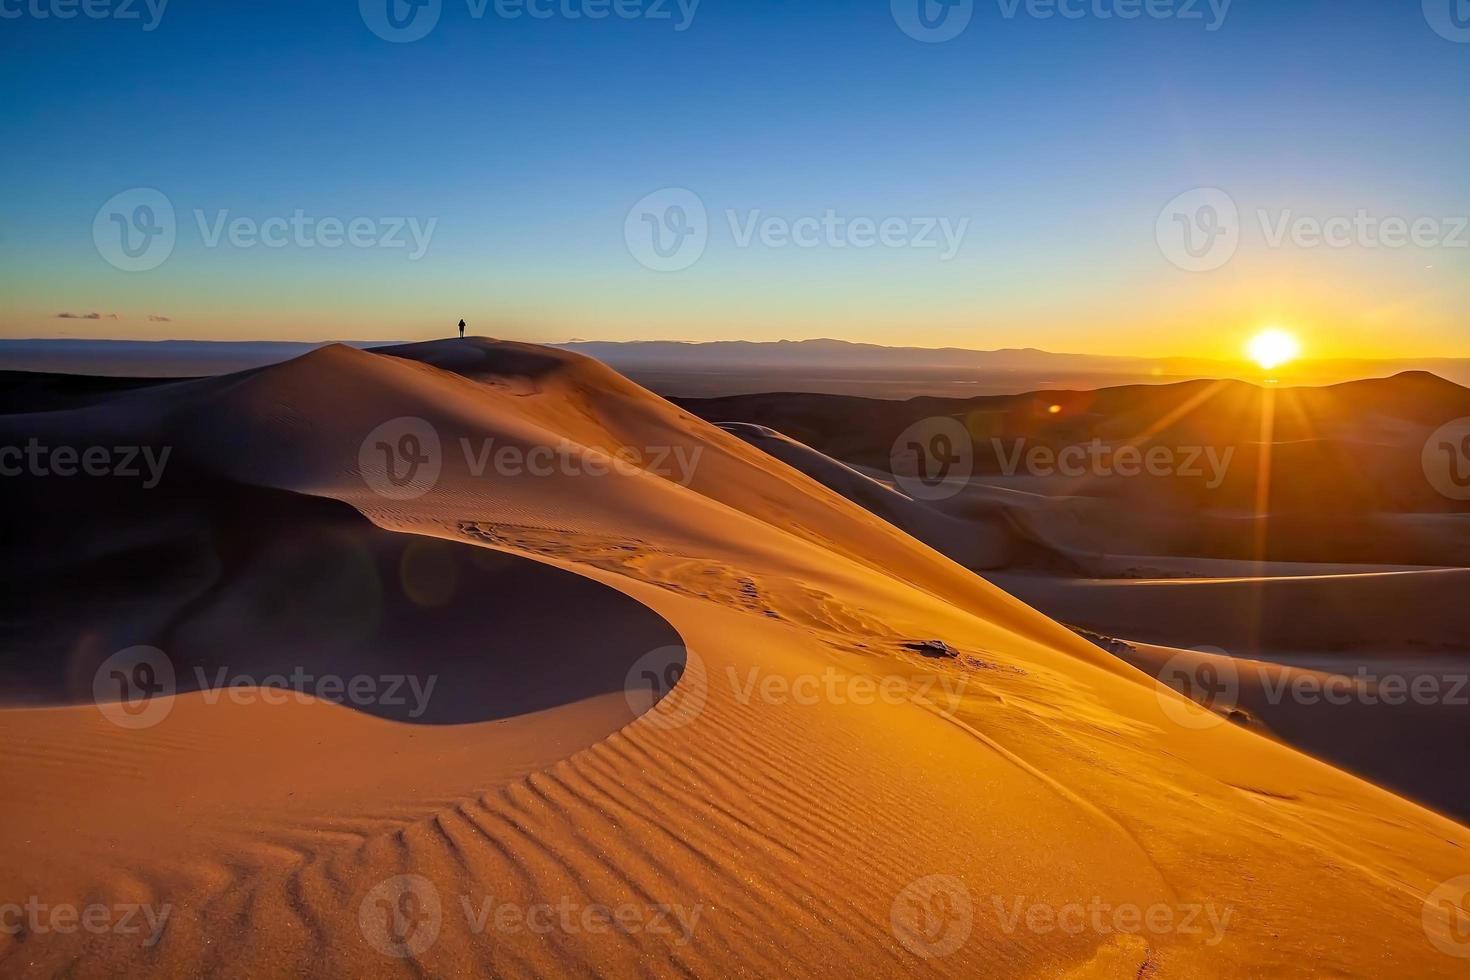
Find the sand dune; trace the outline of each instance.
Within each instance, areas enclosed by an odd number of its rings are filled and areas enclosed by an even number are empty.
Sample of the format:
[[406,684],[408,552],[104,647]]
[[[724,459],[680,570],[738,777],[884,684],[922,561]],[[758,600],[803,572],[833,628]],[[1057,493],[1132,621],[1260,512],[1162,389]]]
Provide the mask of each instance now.
[[[952,516],[993,522],[1000,515],[1046,547],[1076,557],[1136,554],[1258,560],[1458,566],[1470,552],[1470,508],[1437,492],[1424,475],[1422,455],[1426,440],[1441,424],[1470,415],[1470,390],[1421,372],[1394,377],[1319,388],[1265,389],[1239,382],[1199,382],[958,399],[917,398],[902,402],[808,394],[775,394],[677,401],[709,421],[760,424],[855,468],[891,474],[895,442],[911,427],[935,419],[955,419],[969,432],[973,457],[951,494],[928,505]],[[1162,471],[1122,475],[1109,466],[1083,466],[1081,475],[1027,466],[1025,455],[1039,448],[1053,454],[1099,440],[1108,445],[1163,449],[1171,464]]]
[[[1121,647],[1120,656],[1235,722],[1302,748],[1349,771],[1402,792],[1461,819],[1470,813],[1470,760],[1444,747],[1462,744],[1467,734],[1466,708],[1470,708],[1470,658],[1463,655],[1414,658],[1402,656],[1345,658],[1341,656],[1282,657],[1280,662],[1239,657],[1224,653],[1137,643]],[[1218,689],[1203,692],[1192,682],[1207,675],[1222,679]]]
[[1264,652],[1401,651],[1405,656],[1470,652],[1470,608],[1458,600],[1470,586],[1470,569],[1436,569],[1383,572],[1356,572],[1339,567],[1331,574],[1261,577],[1134,579],[1085,579],[1009,573],[991,575],[992,581],[1039,609],[1066,610],[1069,623],[1150,643],[1170,640],[1182,646],[1213,645],[1247,656]]
[[[976,473],[953,478],[936,500],[909,499],[893,475],[876,466],[848,466],[761,425],[720,424],[893,523],[1055,619],[1121,640],[1128,660],[1153,674],[1183,666],[1214,676],[1235,663],[1240,677],[1265,672],[1267,691],[1244,689],[1227,704],[1234,718],[1461,817],[1470,816],[1470,797],[1434,762],[1435,749],[1470,736],[1463,698],[1453,696],[1470,655],[1470,616],[1461,600],[1470,570],[1427,563],[1465,564],[1468,512],[1440,512],[1453,502],[1440,498],[1427,513],[1399,508],[1387,492],[1425,479],[1413,473],[1426,426],[1465,408],[1456,388],[1413,375],[1319,391],[1285,391],[1268,396],[1288,406],[1271,448],[1273,464],[1302,480],[1304,444],[1320,458],[1314,471],[1337,473],[1351,463],[1350,490],[1377,467],[1377,497],[1325,494],[1314,503],[1276,493],[1262,515],[1206,509],[1201,496],[1184,497],[1162,480],[991,474],[978,436]],[[1240,438],[1259,424],[1259,416],[1240,418],[1241,393],[1180,399],[1180,390],[1117,390],[1088,395],[1091,424],[1114,439],[1174,429],[1178,440]],[[890,416],[889,428],[916,415],[914,405],[843,403],[838,411],[825,400],[764,396],[689,405],[716,418],[743,411],[840,444],[858,458],[871,458],[879,443],[864,426],[841,431],[836,416]],[[1054,439],[1034,396],[960,403],[962,408],[1010,417],[1003,427]],[[1324,700],[1321,683],[1364,680],[1411,684],[1418,678],[1435,697],[1353,697],[1350,706]],[[1293,698],[1299,668],[1259,662],[1256,657],[1314,666],[1304,696]],[[988,549],[998,532],[1009,539],[1007,547],[975,554],[976,543]],[[1270,560],[1276,553],[1314,558],[1311,562]],[[1145,650],[1172,650],[1170,657],[1141,655]],[[1062,398],[1059,416],[1076,407]],[[1389,559],[1423,564],[1375,564]]]
[[888,483],[884,483],[763,426],[725,422],[721,427],[895,525],[914,537],[937,548],[962,565],[974,569],[1005,567],[1016,560],[1017,539],[999,518],[981,513],[972,520],[956,518],[908,497]]
[[[1339,770],[1210,714],[794,468],[575,354],[471,340],[367,352],[335,347],[245,374],[77,396],[56,411],[0,417],[4,440],[172,447],[157,505],[101,481],[19,480],[27,528],[4,590],[6,682],[32,703],[0,711],[7,743],[0,901],[166,903],[172,910],[152,946],[131,935],[26,931],[0,935],[0,970],[8,974],[467,974],[1035,976],[1460,975],[1464,961],[1441,950],[1470,919],[1438,899],[1440,882],[1470,871],[1470,829]],[[431,718],[390,717],[320,701],[238,705],[185,690],[155,726],[127,731],[78,699],[61,661],[152,640],[174,658],[253,675],[324,653],[302,631],[352,631],[366,608],[383,617],[332,653],[334,669],[434,673],[452,694]],[[542,907],[627,909],[623,929],[533,928],[485,911]],[[682,661],[680,683],[653,709],[610,688],[640,671],[644,654]],[[1115,917],[1057,929],[1058,909],[1168,910],[1171,926],[1119,928]],[[358,560],[374,574],[379,606],[322,588]],[[437,462],[395,484],[394,446],[422,452],[431,433]],[[299,578],[274,573],[277,551],[300,544]],[[928,658],[910,643],[945,640],[957,656]],[[894,503],[848,470],[848,487]],[[345,534],[354,560],[317,536]],[[802,679],[822,679],[822,696],[802,697]],[[545,472],[509,465],[552,458]],[[414,911],[411,931],[388,913]],[[44,549],[48,529],[67,547]]]

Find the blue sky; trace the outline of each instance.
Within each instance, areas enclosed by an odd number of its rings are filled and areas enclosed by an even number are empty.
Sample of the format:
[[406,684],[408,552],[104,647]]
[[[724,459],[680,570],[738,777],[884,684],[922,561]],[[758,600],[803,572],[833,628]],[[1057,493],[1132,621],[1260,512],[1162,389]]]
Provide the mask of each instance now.
[[[943,43],[922,43],[900,29],[903,3],[726,1],[620,0],[632,17],[582,18],[599,0],[533,0],[552,16],[508,18],[464,0],[442,0],[437,23],[421,40],[390,44],[368,27],[389,2],[167,4],[158,18],[139,0],[136,19],[55,16],[67,0],[0,0],[0,68],[8,103],[0,125],[7,216],[0,231],[0,335],[421,338],[464,315],[481,332],[537,339],[844,337],[878,342],[985,347],[1025,343],[1079,351],[1219,354],[1264,321],[1286,323],[1321,353],[1470,354],[1470,249],[1456,246],[1452,219],[1470,214],[1470,46],[1415,3],[1237,0],[1227,8],[1155,0],[1162,15],[1120,19],[1130,0],[1070,0],[1075,19],[1003,0],[975,3],[967,28]],[[1169,261],[1155,221],[1175,196],[1200,187],[1223,188],[1242,213],[1240,248],[1222,268],[1191,272]],[[160,190],[174,210],[178,240],[161,265],[134,272],[111,265],[94,238],[94,218],[109,199],[138,187]],[[691,190],[706,211],[707,244],[695,263],[672,272],[646,268],[624,233],[630,207],[665,187]],[[1397,248],[1268,245],[1256,216],[1435,218],[1438,243]],[[207,237],[222,219],[259,225],[300,212],[307,218],[370,222],[363,242],[391,241],[395,221],[430,231],[423,249],[378,245],[325,247],[308,232],[277,247]],[[787,226],[828,215],[902,224],[892,243],[859,248],[847,231],[807,247],[737,237],[750,220]],[[918,245],[926,224],[965,228],[954,255]],[[59,312],[118,317],[79,322]]]

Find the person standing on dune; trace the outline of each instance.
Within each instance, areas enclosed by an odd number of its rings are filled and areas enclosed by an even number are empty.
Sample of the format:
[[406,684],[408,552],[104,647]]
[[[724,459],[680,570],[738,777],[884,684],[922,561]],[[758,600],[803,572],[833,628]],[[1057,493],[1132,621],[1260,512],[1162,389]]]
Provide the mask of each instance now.
[[466,325],[465,321],[462,319],[458,322],[459,336],[463,340],[465,333],[465,329]]

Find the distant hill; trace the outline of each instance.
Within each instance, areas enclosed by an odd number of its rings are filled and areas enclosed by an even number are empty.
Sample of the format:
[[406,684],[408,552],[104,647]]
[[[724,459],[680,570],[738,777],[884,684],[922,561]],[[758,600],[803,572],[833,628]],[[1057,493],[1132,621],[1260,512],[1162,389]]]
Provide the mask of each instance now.
[[[891,472],[900,438],[935,419],[958,419],[970,436],[974,480],[1031,494],[1104,497],[1136,504],[1138,512],[1160,520],[1173,509],[1183,518],[1171,533],[1177,544],[1190,535],[1198,538],[1187,553],[1246,558],[1251,544],[1247,519],[1263,504],[1278,518],[1293,514],[1294,525],[1280,520],[1271,528],[1273,558],[1292,561],[1333,549],[1333,560],[1447,563],[1456,549],[1409,547],[1410,529],[1400,528],[1397,551],[1364,544],[1346,533],[1324,536],[1316,521],[1334,515],[1466,513],[1470,506],[1441,496],[1424,477],[1422,454],[1426,439],[1438,426],[1470,415],[1470,390],[1426,372],[1405,372],[1390,378],[1361,380],[1332,386],[1267,388],[1229,380],[958,398],[920,397],[902,401],[807,393],[774,393],[673,401],[693,414],[717,425],[744,424],[768,428],[842,463],[871,472]],[[1022,446],[1043,447],[1053,453],[1097,440],[1112,446],[1166,447],[1183,455],[1198,447],[1230,460],[1217,485],[1168,473],[1158,477],[1069,479],[1060,474],[1044,479],[1009,472],[1003,454]]]

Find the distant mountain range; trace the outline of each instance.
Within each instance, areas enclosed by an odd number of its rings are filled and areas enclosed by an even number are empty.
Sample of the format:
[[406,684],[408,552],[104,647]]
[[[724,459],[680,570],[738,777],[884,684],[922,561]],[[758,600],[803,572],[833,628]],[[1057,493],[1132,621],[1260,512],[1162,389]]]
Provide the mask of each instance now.
[[[1156,358],[1060,353],[1031,348],[981,350],[885,346],[828,339],[777,342],[577,341],[554,345],[594,357],[664,394],[710,395],[773,390],[820,391],[906,398],[918,394],[970,394],[1066,387],[1081,388],[1202,378],[1231,378],[1261,382],[1267,377],[1248,362],[1185,358]],[[288,360],[328,343],[253,341],[22,339],[0,341],[0,369],[108,375],[161,376],[213,375]],[[1303,360],[1281,378],[1288,383],[1317,385],[1422,370],[1470,387],[1470,357],[1390,360]],[[390,342],[344,341],[351,347],[387,346]]]
[[1042,366],[1112,363],[1130,367],[1137,359],[1060,354],[1033,348],[1017,348],[985,351],[954,348],[891,347],[829,339],[765,342],[735,341],[698,342],[658,341],[613,342],[575,341],[559,345],[611,363],[619,362],[647,367],[678,367],[720,365],[743,367],[943,368],[1011,369],[1032,370]]
[[[1163,358],[1062,353],[1027,347],[986,350],[955,348],[891,347],[829,339],[768,342],[728,341],[697,343],[669,341],[627,342],[574,341],[560,346],[587,354],[614,366],[645,369],[668,368],[707,369],[711,367],[801,369],[836,368],[870,370],[901,369],[927,371],[1075,372],[1157,376],[1177,379],[1188,377],[1228,377],[1262,381],[1265,373],[1248,362],[1177,357]],[[1302,361],[1291,369],[1291,380],[1324,383],[1367,377],[1389,376],[1411,370],[1425,370],[1462,384],[1470,382],[1470,358],[1437,358],[1429,359],[1343,359]]]

